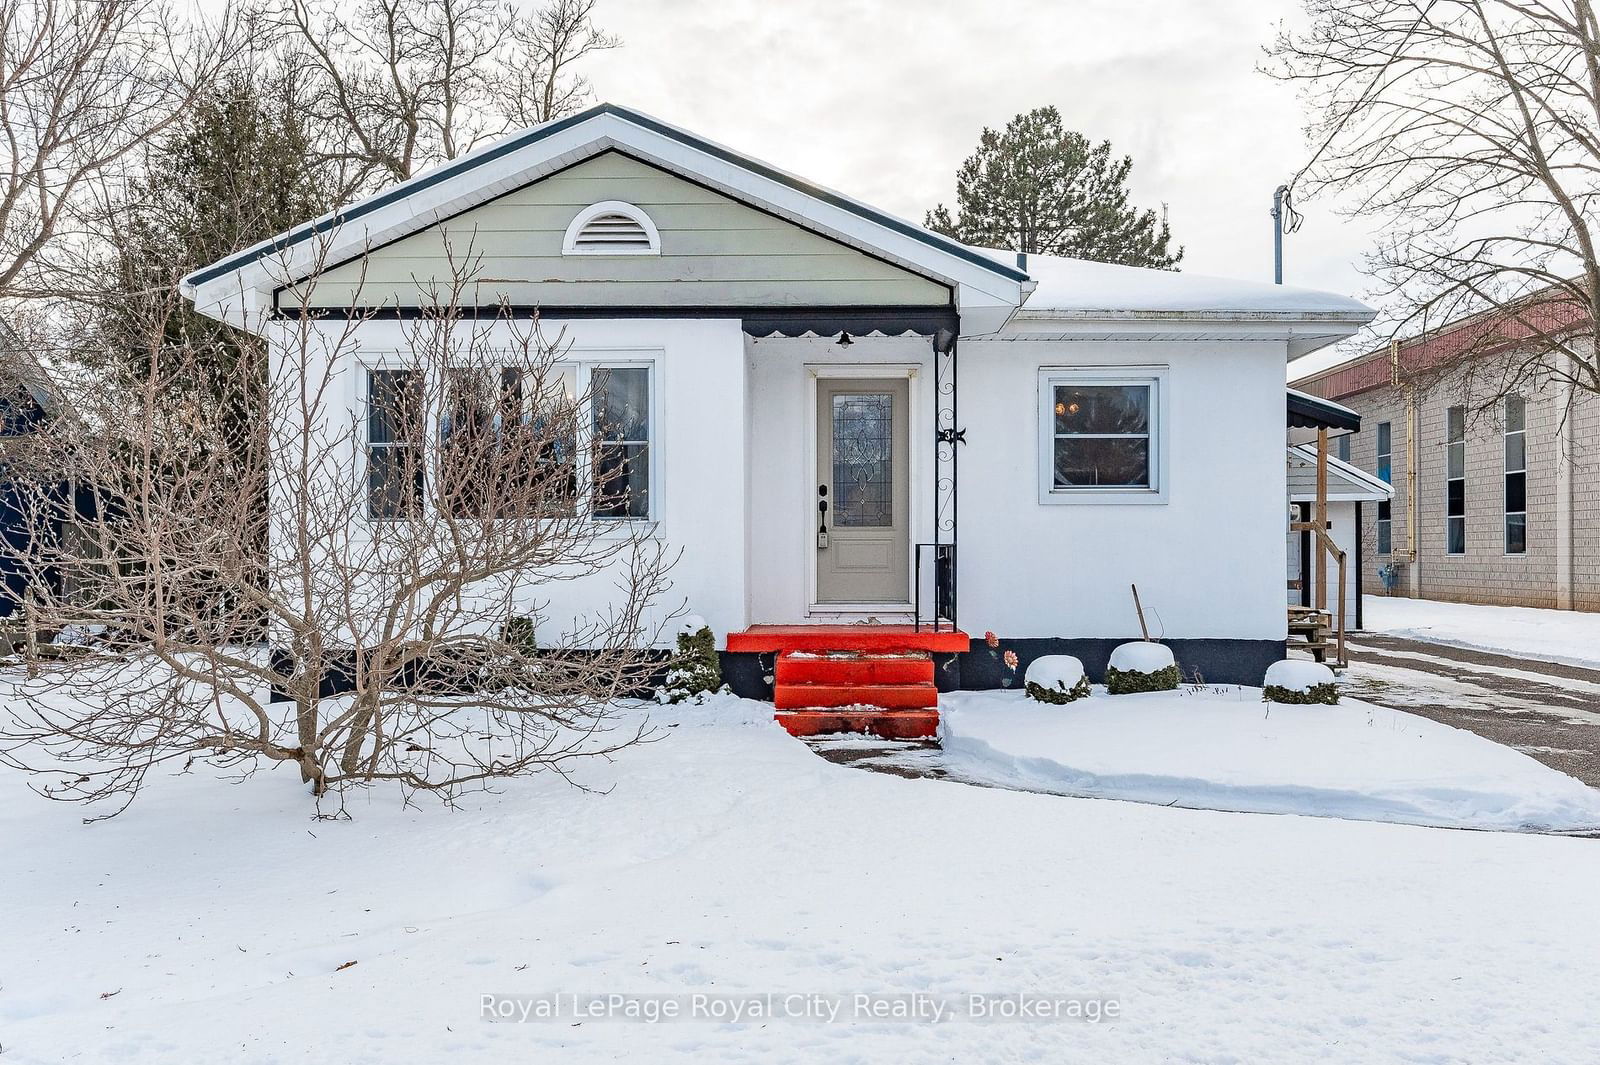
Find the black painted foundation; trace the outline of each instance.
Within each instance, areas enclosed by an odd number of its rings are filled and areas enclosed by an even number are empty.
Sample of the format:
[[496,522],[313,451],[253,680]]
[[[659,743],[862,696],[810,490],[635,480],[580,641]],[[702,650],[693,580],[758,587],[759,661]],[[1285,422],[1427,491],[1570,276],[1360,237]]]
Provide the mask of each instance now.
[[[993,649],[982,639],[974,639],[969,651],[934,655],[935,679],[940,691],[979,690],[1020,687],[1028,666],[1034,659],[1048,655],[1070,655],[1080,659],[1091,682],[1101,682],[1113,648],[1129,640],[1121,638],[1042,638],[1000,639]],[[1285,657],[1286,643],[1282,640],[1207,639],[1168,639],[1160,641],[1171,649],[1186,682],[1261,685],[1267,666]],[[747,698],[771,700],[776,653],[720,652],[725,681],[736,694]],[[1006,665],[1005,652],[1014,652],[1017,662],[1015,670]]]

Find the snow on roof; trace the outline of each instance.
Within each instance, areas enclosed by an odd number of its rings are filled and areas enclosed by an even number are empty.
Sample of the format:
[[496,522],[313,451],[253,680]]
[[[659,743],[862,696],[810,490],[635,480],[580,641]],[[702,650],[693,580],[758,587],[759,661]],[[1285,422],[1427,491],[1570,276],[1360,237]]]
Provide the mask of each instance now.
[[[1022,318],[1113,314],[1143,317],[1159,316],[1225,318],[1252,317],[1300,319],[1311,317],[1369,321],[1376,313],[1358,301],[1332,293],[1294,287],[1161,270],[1100,263],[1087,260],[1035,254],[1027,256],[1025,270],[1038,285],[1018,313]],[[1015,252],[990,249],[976,249],[1010,265],[1018,263]]]

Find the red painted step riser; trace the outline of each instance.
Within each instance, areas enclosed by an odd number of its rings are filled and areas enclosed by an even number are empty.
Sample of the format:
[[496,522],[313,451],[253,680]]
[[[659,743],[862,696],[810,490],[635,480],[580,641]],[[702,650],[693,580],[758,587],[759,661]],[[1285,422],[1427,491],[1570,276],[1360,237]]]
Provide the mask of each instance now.
[[938,695],[937,690],[932,684],[863,686],[810,684],[806,685],[779,685],[775,687],[774,704],[779,709],[801,709],[813,707],[843,707],[859,705],[895,709],[918,709],[936,707]]
[[791,658],[781,655],[777,662],[775,678],[778,684],[883,685],[926,684],[934,682],[934,664],[929,658]]
[[938,734],[938,712],[931,711],[900,711],[877,714],[838,714],[823,712],[781,712],[776,715],[777,720],[792,736],[801,737],[833,733],[868,733],[882,738],[903,740],[929,738]]
[[752,652],[795,651],[818,652],[834,650],[843,651],[888,652],[922,650],[944,652],[960,652],[970,649],[970,638],[963,632],[946,629],[936,633],[926,627],[919,632],[909,625],[755,625],[741,632],[728,632],[725,648],[731,652]]

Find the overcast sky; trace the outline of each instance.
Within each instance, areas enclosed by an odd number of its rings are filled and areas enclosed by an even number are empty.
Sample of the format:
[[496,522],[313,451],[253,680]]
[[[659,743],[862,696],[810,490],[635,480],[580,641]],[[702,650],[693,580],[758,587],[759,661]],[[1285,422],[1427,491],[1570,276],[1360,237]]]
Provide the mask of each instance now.
[[[1304,117],[1293,90],[1256,71],[1278,20],[1298,17],[1297,0],[921,0],[917,2],[726,0],[601,0],[596,13],[601,25],[623,38],[623,47],[589,62],[596,97],[642,110],[917,222],[936,201],[953,201],[955,171],[986,125],[998,127],[1020,111],[1047,104],[1058,106],[1067,125],[1132,156],[1134,203],[1158,209],[1165,203],[1175,238],[1185,246],[1185,271],[1271,281],[1271,194],[1305,158]],[[1366,287],[1358,263],[1369,239],[1361,226],[1309,203],[1301,231],[1286,238],[1285,282],[1360,296]]]

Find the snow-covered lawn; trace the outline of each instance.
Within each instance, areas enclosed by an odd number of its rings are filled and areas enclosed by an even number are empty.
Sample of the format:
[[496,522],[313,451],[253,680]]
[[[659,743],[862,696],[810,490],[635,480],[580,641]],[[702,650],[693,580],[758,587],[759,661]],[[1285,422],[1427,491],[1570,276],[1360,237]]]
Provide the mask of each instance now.
[[1062,706],[1039,703],[1016,691],[959,692],[944,698],[940,733],[948,763],[967,777],[1061,794],[1124,799],[1197,808],[1315,815],[1454,827],[1516,829],[1528,827],[1600,831],[1600,792],[1519,752],[1470,733],[1403,712],[1344,698],[1338,706],[1264,704],[1260,689],[1231,687],[1184,688],[1175,691],[1108,697],[1100,687],[1092,697]]
[[1490,606],[1368,595],[1363,599],[1363,622],[1367,630],[1415,639],[1589,667],[1600,668],[1600,613],[1534,608]]
[[[158,778],[124,816],[86,827],[77,809],[34,798],[16,776],[0,775],[0,1060],[32,1065],[77,1062],[423,1063],[456,1062],[1385,1062],[1593,1062],[1600,1037],[1589,995],[1600,983],[1599,840],[1159,808],[890,777],[826,763],[770,722],[770,707],[726,698],[711,707],[652,710],[666,732],[660,741],[581,768],[587,792],[550,777],[519,782],[451,811],[429,804],[403,810],[387,790],[356,799],[350,821],[311,821],[309,803],[286,770],[234,785],[199,775]],[[481,994],[1018,992],[1116,999],[1122,1016],[1106,1023],[711,1021],[488,1023],[479,1018]]]

